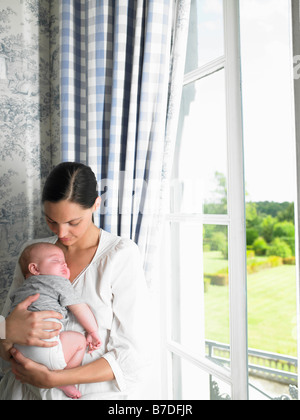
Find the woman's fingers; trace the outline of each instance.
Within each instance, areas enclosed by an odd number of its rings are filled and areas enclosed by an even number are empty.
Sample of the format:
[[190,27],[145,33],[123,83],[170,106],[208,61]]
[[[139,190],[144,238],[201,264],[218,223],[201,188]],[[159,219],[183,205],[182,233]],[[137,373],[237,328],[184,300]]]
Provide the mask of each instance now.
[[36,294],[31,296],[30,296],[25,299],[25,300],[18,304],[19,309],[22,310],[27,310],[28,307],[39,298],[40,294]]
[[23,354],[21,352],[14,348],[13,347],[10,351],[11,354],[14,360],[19,364],[20,364],[24,365],[28,359],[23,356]]
[[40,340],[53,338],[58,335],[62,326],[61,323],[50,320],[51,321],[46,320],[50,318],[59,320],[63,318],[62,314],[54,311],[39,311],[33,312],[26,309],[39,298],[39,294],[36,294],[27,298],[19,304],[16,307],[6,319],[6,334],[9,341],[14,343],[33,346],[52,347],[58,343],[44,342]]
[[37,363],[23,356],[21,352],[12,347],[11,352],[12,357],[11,362],[12,371],[15,375],[18,380],[22,383],[26,383],[42,388],[50,388],[53,386],[49,381],[49,377],[50,371],[43,365]]
[[42,330],[46,331],[50,330],[54,330],[58,331],[62,328],[62,324],[54,322],[55,321],[44,321],[42,320],[39,326]]

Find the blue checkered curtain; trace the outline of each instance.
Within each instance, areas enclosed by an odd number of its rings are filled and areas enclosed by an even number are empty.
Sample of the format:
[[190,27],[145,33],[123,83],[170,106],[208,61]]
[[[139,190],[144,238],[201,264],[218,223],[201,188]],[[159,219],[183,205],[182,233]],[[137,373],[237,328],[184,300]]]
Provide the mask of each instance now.
[[146,272],[151,258],[151,237],[159,209],[162,173],[164,164],[165,138],[172,29],[175,5],[175,0],[62,0],[61,47],[61,95],[62,129],[62,161],[77,161],[90,165],[97,175],[102,204],[96,223],[110,232],[133,239],[139,246],[145,259]]

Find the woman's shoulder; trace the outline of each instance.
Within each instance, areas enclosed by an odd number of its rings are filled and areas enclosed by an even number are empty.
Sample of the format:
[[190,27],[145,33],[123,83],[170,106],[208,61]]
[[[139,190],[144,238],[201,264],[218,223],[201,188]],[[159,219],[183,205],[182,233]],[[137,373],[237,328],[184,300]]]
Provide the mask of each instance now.
[[116,235],[106,231],[102,230],[101,235],[100,241],[100,245],[98,251],[98,257],[105,256],[111,256],[115,254],[125,254],[139,251],[137,244],[133,240]]

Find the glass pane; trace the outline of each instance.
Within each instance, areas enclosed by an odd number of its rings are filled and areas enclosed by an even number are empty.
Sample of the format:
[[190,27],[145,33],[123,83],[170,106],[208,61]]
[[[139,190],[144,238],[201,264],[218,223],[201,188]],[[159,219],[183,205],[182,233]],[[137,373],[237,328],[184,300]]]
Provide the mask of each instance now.
[[173,168],[171,190],[171,212],[191,214],[195,213],[226,214],[227,210],[227,148],[226,143],[227,139],[226,126],[225,90],[224,69],[209,76],[188,85],[184,87],[183,92]]
[[206,353],[212,358],[222,364],[228,366],[230,361],[230,350],[229,346],[230,340],[229,307],[229,287],[228,264],[228,231],[227,226],[208,225],[204,225],[203,240],[204,257],[203,258],[204,288],[205,318],[205,329]]
[[[221,226],[205,225],[203,230],[202,223],[197,224],[188,221],[179,223],[175,222],[170,223],[170,242],[172,266],[171,270],[172,288],[171,294],[172,312],[172,339],[199,355],[207,355],[214,361],[227,367],[230,365],[229,303],[228,254],[228,242],[227,227]],[[202,245],[199,240],[204,236],[204,253],[202,258]]]
[[198,354],[205,355],[204,322],[203,281],[202,262],[202,247],[201,243],[202,233],[202,225],[188,222],[178,223],[174,222],[170,224],[170,240],[172,269],[171,267],[172,291],[171,301],[172,307],[172,339]]
[[173,354],[173,386],[174,394],[173,398],[177,400],[231,400],[231,386],[225,383],[197,367],[188,361]]
[[288,385],[297,386],[297,328],[295,250],[294,203],[295,199],[295,158],[294,121],[292,111],[292,76],[291,67],[292,59],[290,33],[289,2],[280,0],[250,1],[240,1],[243,96],[244,139],[245,147],[246,207],[248,290],[248,319],[250,394],[251,399],[277,398],[284,394],[291,397]]
[[191,5],[189,31],[188,37],[187,52],[185,69],[185,73],[192,71],[204,64],[223,55],[224,51],[223,15],[223,0],[192,0]]

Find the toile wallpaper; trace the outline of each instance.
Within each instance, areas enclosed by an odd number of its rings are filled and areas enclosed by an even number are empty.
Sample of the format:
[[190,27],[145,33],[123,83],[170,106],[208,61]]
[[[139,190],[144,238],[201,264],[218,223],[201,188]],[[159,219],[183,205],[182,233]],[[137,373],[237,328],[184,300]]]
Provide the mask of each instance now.
[[21,246],[27,239],[49,235],[41,210],[40,200],[43,183],[51,168],[60,161],[59,74],[59,0],[1,0],[0,7],[0,314],[12,279],[17,257]]

